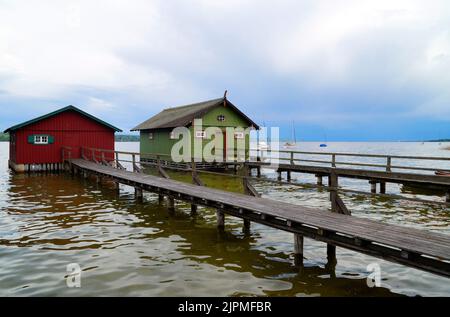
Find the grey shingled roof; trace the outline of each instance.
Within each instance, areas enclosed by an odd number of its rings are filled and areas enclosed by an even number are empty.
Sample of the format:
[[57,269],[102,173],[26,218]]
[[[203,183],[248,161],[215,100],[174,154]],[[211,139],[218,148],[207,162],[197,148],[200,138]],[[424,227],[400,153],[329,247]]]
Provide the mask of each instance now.
[[248,123],[258,129],[258,125],[255,123],[230,102],[225,97],[193,104],[165,109],[156,115],[132,129],[131,131],[150,130],[155,129],[172,128],[190,125],[194,118],[200,118],[202,117],[213,108],[223,105],[224,101],[226,101],[228,106],[232,107],[236,111],[246,119]]

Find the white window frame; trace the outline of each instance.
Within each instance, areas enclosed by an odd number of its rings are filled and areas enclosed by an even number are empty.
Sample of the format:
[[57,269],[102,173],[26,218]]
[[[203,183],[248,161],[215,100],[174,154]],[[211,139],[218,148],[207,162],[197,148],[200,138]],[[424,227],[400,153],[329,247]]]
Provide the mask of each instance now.
[[[221,115],[223,114],[217,116],[217,121],[222,122],[224,122],[226,119],[225,115]],[[223,118],[223,120],[222,120],[218,118]]]
[[235,132],[234,135],[235,138],[238,139],[244,139],[245,137],[245,136],[244,132]]
[[195,136],[196,138],[200,138],[205,139],[206,137],[206,131],[202,131],[198,130],[200,131],[195,131]]
[[151,131],[149,134],[149,138],[148,136],[149,140],[153,140],[154,139],[154,135]]
[[46,135],[35,135],[34,138],[34,144],[38,144],[45,145],[49,144],[49,137]]

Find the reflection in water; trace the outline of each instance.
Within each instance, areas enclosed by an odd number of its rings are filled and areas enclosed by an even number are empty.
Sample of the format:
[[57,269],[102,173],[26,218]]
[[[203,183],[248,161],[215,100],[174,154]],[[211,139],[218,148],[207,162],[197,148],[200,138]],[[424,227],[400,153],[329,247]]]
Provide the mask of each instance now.
[[[381,296],[406,295],[450,295],[447,279],[338,248],[337,253],[338,263],[334,272],[326,268],[326,249],[325,244],[305,239],[305,267],[294,267],[292,253],[293,243],[291,234],[253,223],[248,235],[242,231],[242,221],[232,217],[226,217],[226,232],[219,232],[215,226],[215,212],[201,207],[197,216],[191,217],[189,205],[179,202],[174,215],[169,215],[165,206],[159,204],[156,195],[146,193],[142,203],[135,201],[132,188],[123,186],[119,197],[112,184],[104,183],[98,185],[93,181],[64,175],[11,175],[5,168],[0,174],[2,181],[0,197],[0,295],[31,295],[68,296],[72,295],[165,296],[244,296],[248,295],[291,296]],[[355,215],[388,222],[405,224],[442,232],[448,232],[448,209],[380,198],[370,199],[356,195],[345,195],[344,199]],[[254,184],[265,197],[315,207],[329,208],[328,192],[291,186],[277,186],[262,181]],[[70,263],[78,263],[83,270],[80,289],[68,289],[65,282],[66,266]],[[367,265],[374,262],[379,263],[382,270],[382,288],[367,287]],[[202,175],[207,186],[240,190],[237,180]],[[190,175],[173,173],[173,178],[188,180]]]

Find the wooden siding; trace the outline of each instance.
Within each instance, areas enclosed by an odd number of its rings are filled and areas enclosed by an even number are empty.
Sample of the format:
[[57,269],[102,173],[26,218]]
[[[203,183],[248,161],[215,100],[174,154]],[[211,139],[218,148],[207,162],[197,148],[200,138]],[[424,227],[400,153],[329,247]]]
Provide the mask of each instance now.
[[[72,152],[73,158],[80,158],[81,146],[114,150],[114,130],[101,124],[74,111],[67,111],[27,126],[15,132],[16,139],[15,140],[16,146],[11,148],[12,152],[10,155],[11,160],[17,164],[34,164],[59,163],[62,161],[61,150],[63,146],[69,146],[73,148]],[[28,136],[36,134],[41,134],[54,136],[54,144],[43,145],[28,144]]]
[[[140,153],[156,153],[170,155],[173,145],[179,141],[177,140],[173,140],[169,138],[170,132],[174,129],[157,129],[159,130],[141,131],[140,146]],[[231,127],[236,128],[240,127],[244,129],[248,127],[247,121],[230,107],[220,107],[210,110],[202,119],[203,129],[210,127],[220,127],[224,132],[226,127]],[[198,127],[191,127],[189,129],[191,133],[191,138],[192,150],[193,150],[195,135],[195,131],[199,131]],[[248,152],[250,142],[250,135],[247,133],[245,137],[246,148]],[[225,121],[218,121],[217,118],[220,114],[225,116]],[[212,140],[210,139],[202,139],[203,147]],[[149,133],[153,133],[153,140],[149,140]],[[235,139],[235,149],[237,144]]]

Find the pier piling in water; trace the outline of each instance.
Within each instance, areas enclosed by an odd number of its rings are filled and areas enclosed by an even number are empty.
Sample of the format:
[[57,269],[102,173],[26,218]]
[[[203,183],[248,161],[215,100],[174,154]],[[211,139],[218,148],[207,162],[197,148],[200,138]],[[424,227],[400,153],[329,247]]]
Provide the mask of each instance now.
[[175,209],[175,202],[173,198],[172,197],[168,197],[167,202],[167,207],[169,211],[169,212],[173,212]]
[[191,204],[191,215],[194,216],[197,214],[197,205],[193,204]]
[[386,183],[384,182],[380,182],[380,193],[385,194],[386,192]]
[[323,186],[323,176],[321,175],[316,175],[317,179],[317,185],[319,186]]
[[138,200],[142,200],[143,198],[143,190],[140,188],[136,187],[135,190],[135,198]]
[[219,230],[223,230],[225,227],[225,216],[223,211],[222,210],[218,210],[216,211],[217,219],[217,226]]
[[369,183],[371,186],[371,193],[376,193],[377,185],[378,184],[374,181],[369,181]]
[[250,232],[251,224],[250,220],[246,219],[244,219],[243,222],[243,231],[244,233],[248,233]]
[[303,255],[304,239],[302,235],[298,234],[294,234],[294,261],[296,266],[302,266],[303,264]]

